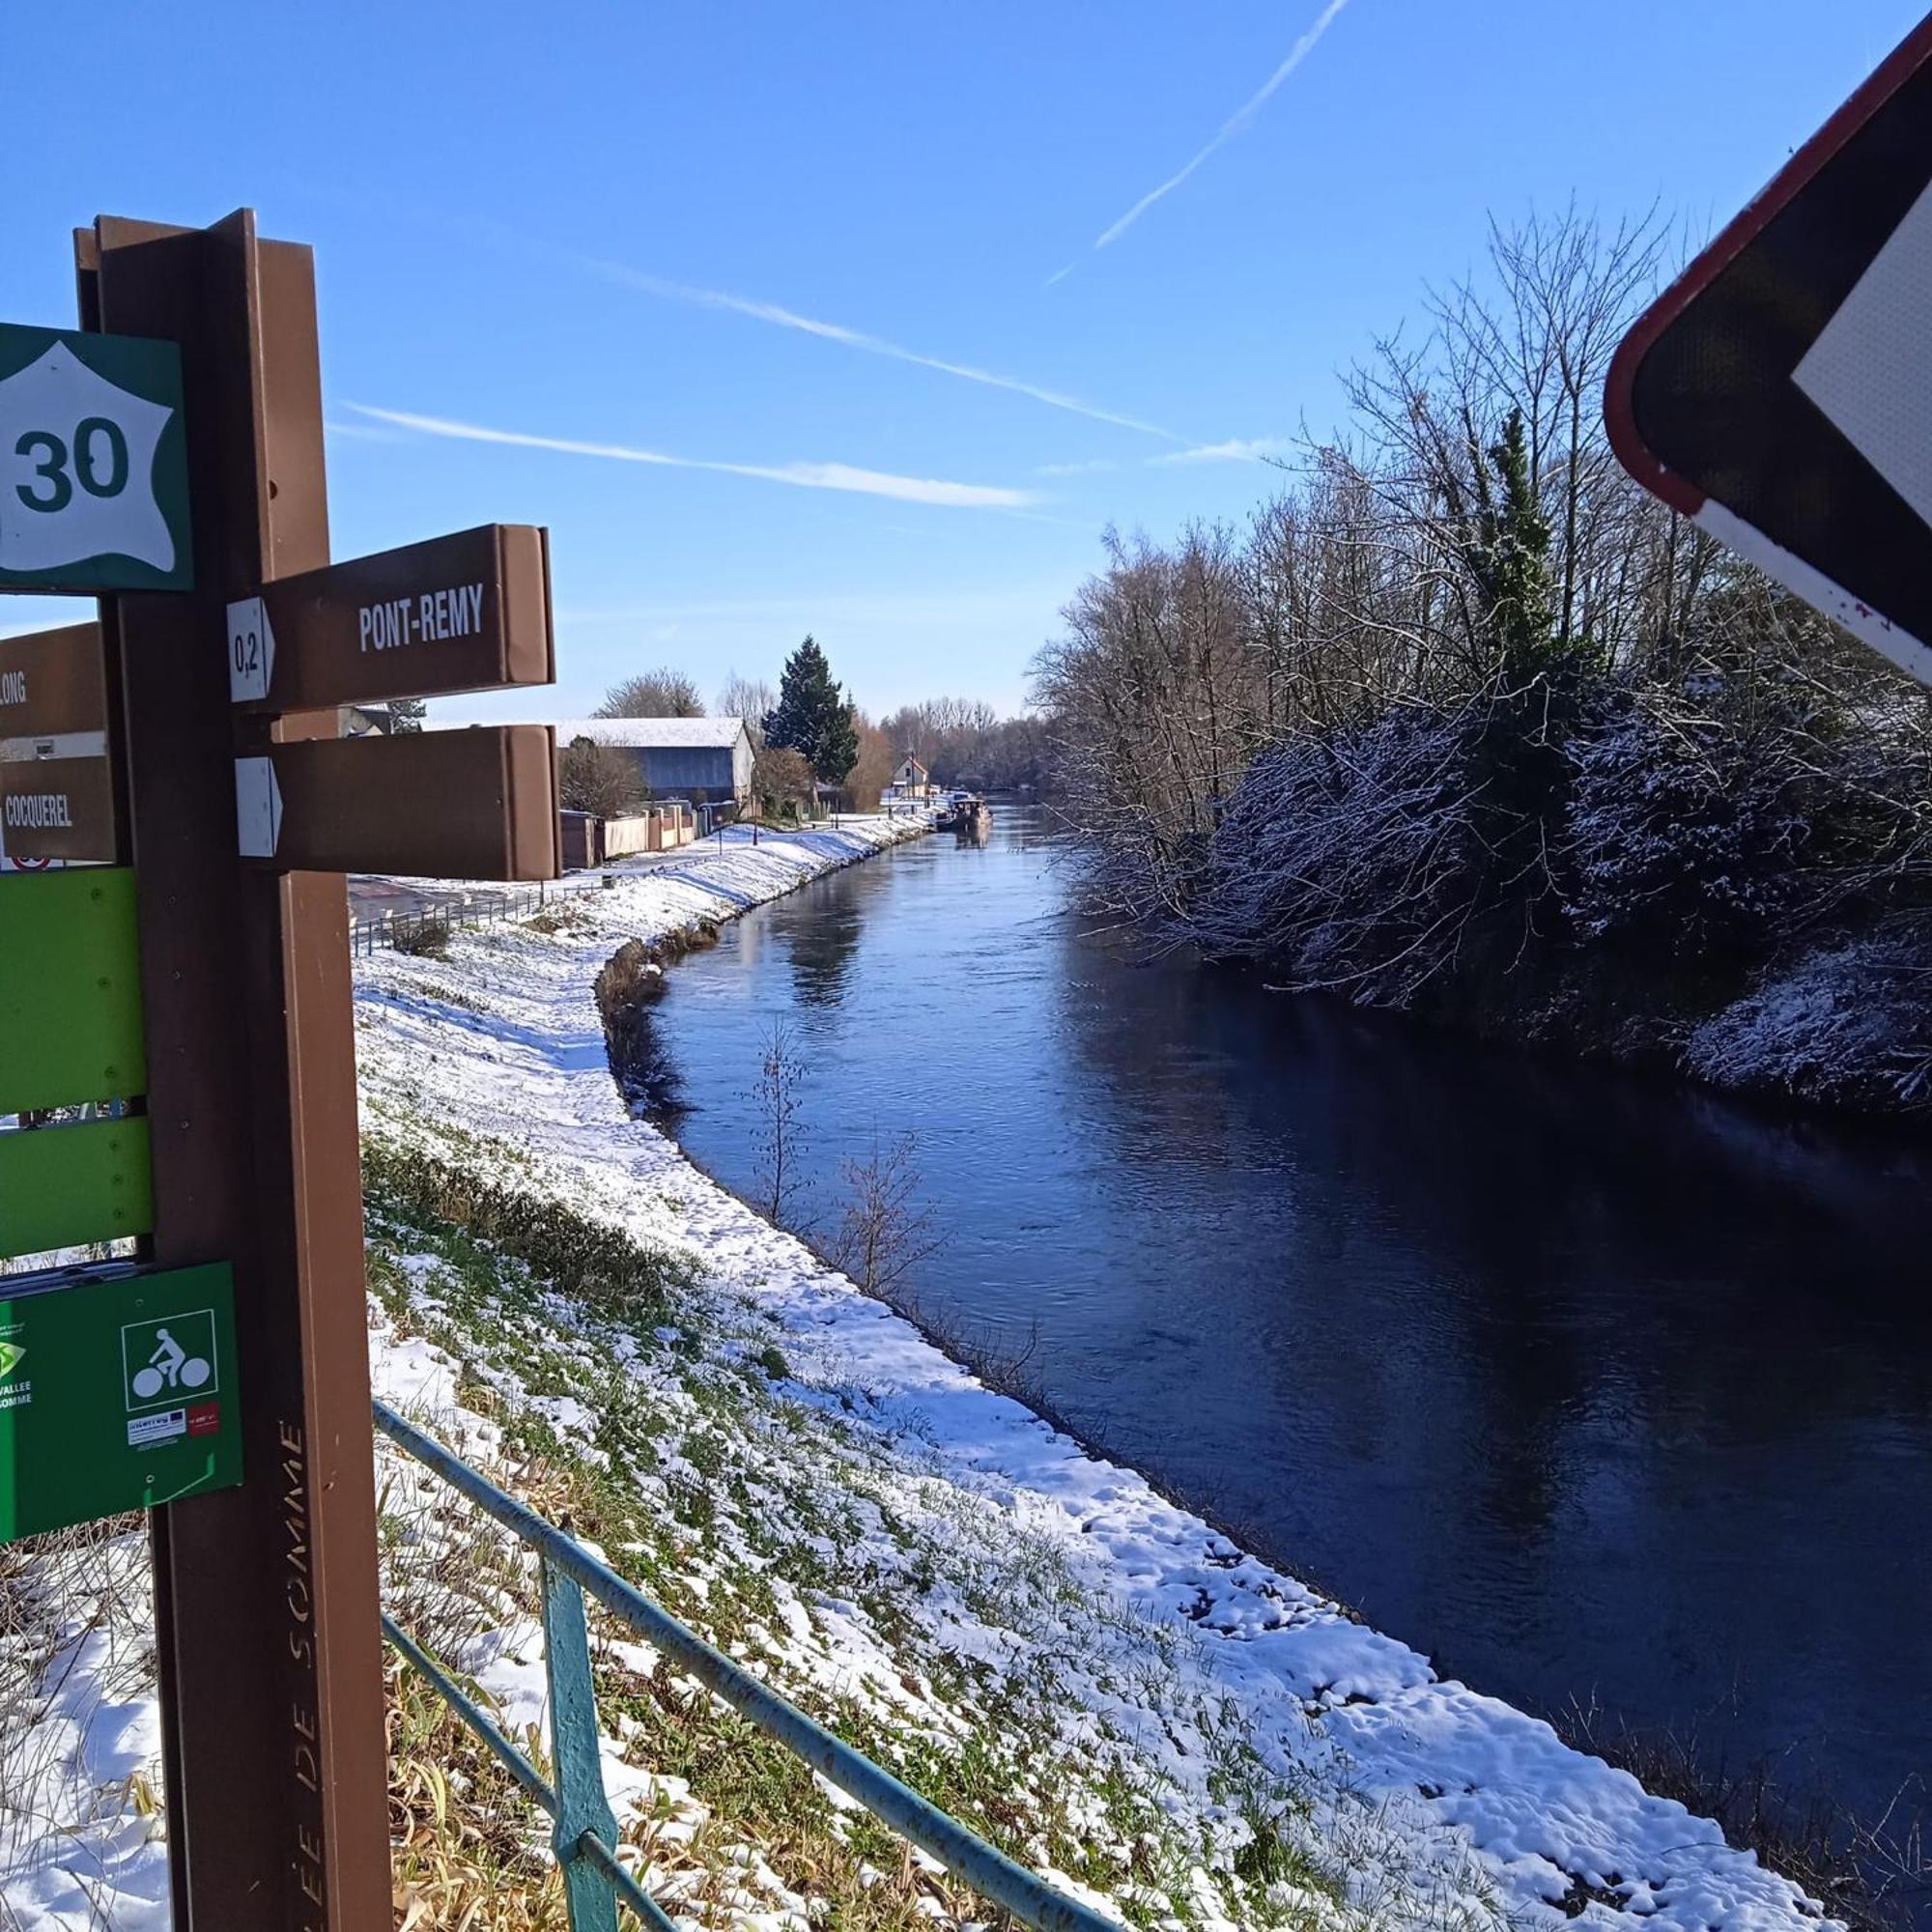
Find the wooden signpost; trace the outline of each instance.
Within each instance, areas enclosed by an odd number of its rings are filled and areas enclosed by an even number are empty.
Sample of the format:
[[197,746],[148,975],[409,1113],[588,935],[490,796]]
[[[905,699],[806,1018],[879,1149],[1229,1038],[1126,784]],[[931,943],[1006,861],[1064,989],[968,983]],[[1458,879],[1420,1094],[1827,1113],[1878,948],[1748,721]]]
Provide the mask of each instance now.
[[[341,740],[338,706],[547,681],[554,664],[544,532],[495,526],[333,566],[328,548],[313,263],[307,248],[261,240],[245,211],[201,231],[103,217],[75,237],[82,332],[0,328],[0,588],[102,593],[99,623],[0,645],[0,807],[9,855],[131,861],[131,870],[0,878],[0,1023],[41,984],[5,969],[25,955],[29,890],[114,879],[139,942],[132,952],[74,913],[38,900],[75,999],[52,1089],[27,1065],[15,1109],[111,1101],[102,1117],[0,1130],[0,1167],[82,1204],[72,1215],[0,1216],[0,1250],[44,1247],[49,1231],[151,1234],[119,1273],[10,1277],[0,1326],[0,1403],[35,1348],[58,1358],[60,1391],[113,1390],[127,1410],[87,1453],[99,1482],[19,1486],[41,1439],[0,1431],[0,1537],[131,1501],[151,1508],[168,1830],[177,1932],[366,1932],[392,1919],[359,1162],[344,870],[534,880],[558,870],[554,744],[541,726]],[[105,732],[105,758],[23,755],[71,729]],[[111,1328],[127,1360],[108,1381],[96,1345]],[[202,1372],[222,1377],[219,1402],[189,1399]],[[156,1466],[128,1473],[134,1448],[155,1448]],[[234,1431],[218,1456],[201,1436]]]

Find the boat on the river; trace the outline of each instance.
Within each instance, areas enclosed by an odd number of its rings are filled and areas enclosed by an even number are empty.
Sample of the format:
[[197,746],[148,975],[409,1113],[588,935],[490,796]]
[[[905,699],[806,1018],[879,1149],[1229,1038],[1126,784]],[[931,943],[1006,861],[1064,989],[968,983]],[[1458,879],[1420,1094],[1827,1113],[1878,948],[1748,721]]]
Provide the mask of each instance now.
[[979,837],[990,828],[990,810],[984,799],[966,792],[952,792],[942,806],[934,821],[935,831],[952,831],[966,837]]

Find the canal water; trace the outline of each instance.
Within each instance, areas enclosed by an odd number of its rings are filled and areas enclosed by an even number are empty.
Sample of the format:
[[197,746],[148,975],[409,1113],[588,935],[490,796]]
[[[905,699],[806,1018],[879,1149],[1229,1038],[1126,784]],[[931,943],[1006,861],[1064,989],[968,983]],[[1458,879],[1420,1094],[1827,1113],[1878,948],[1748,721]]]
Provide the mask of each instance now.
[[837,1221],[840,1161],[909,1129],[943,1247],[917,1273],[920,1298],[956,1328],[1020,1348],[1050,1401],[1093,1445],[1146,1471],[1279,1565],[1331,1591],[1466,1681],[1545,1714],[1592,1699],[1634,1721],[1696,1733],[1708,1757],[1775,1755],[1794,1785],[1818,1777],[1863,1810],[1924,1807],[1932,1716],[1932,1156],[1905,1141],[1813,1122],[1795,1124],[1609,1071],[1528,1058],[1302,1000],[1180,962],[1138,966],[1068,913],[1068,857],[1033,811],[1005,810],[983,848],[936,836],[833,875],[727,927],[721,947],[678,964],[657,1024],[686,1107],[674,1129],[698,1163],[750,1199],[762,1179],[757,1067],[770,1023],[783,1019],[804,1067],[799,1142],[816,1213]]

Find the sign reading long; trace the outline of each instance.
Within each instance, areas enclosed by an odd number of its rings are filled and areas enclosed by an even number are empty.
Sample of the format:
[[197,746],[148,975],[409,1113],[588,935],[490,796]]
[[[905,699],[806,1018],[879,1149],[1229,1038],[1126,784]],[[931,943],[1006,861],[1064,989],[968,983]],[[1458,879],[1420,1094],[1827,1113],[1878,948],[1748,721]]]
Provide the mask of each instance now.
[[82,592],[190,588],[192,575],[180,353],[172,342],[0,325],[0,590]]
[[99,624],[89,623],[0,639],[0,740],[44,738],[104,731],[106,714],[101,638]]
[[547,683],[554,678],[547,532],[532,526],[489,526],[278,580],[228,607],[230,693],[235,704],[255,710],[282,712]]

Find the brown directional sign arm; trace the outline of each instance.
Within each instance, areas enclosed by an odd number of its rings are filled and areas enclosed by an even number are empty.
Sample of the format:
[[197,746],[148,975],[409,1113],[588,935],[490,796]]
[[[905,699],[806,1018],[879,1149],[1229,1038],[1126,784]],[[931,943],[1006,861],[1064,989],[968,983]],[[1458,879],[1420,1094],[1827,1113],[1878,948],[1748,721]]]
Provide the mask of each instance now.
[[112,863],[119,853],[114,789],[106,757],[0,759],[0,843],[10,859]]
[[101,630],[96,622],[0,639],[0,740],[49,738],[104,731],[106,716]]
[[559,821],[555,804],[554,735],[548,726],[511,725],[431,733],[283,743],[237,760],[238,816],[242,856],[286,871],[354,869],[446,878],[527,881],[554,878],[560,872]]
[[489,526],[274,581],[229,607],[230,683],[235,702],[245,709],[279,713],[549,683],[554,676],[547,533],[526,526]]

